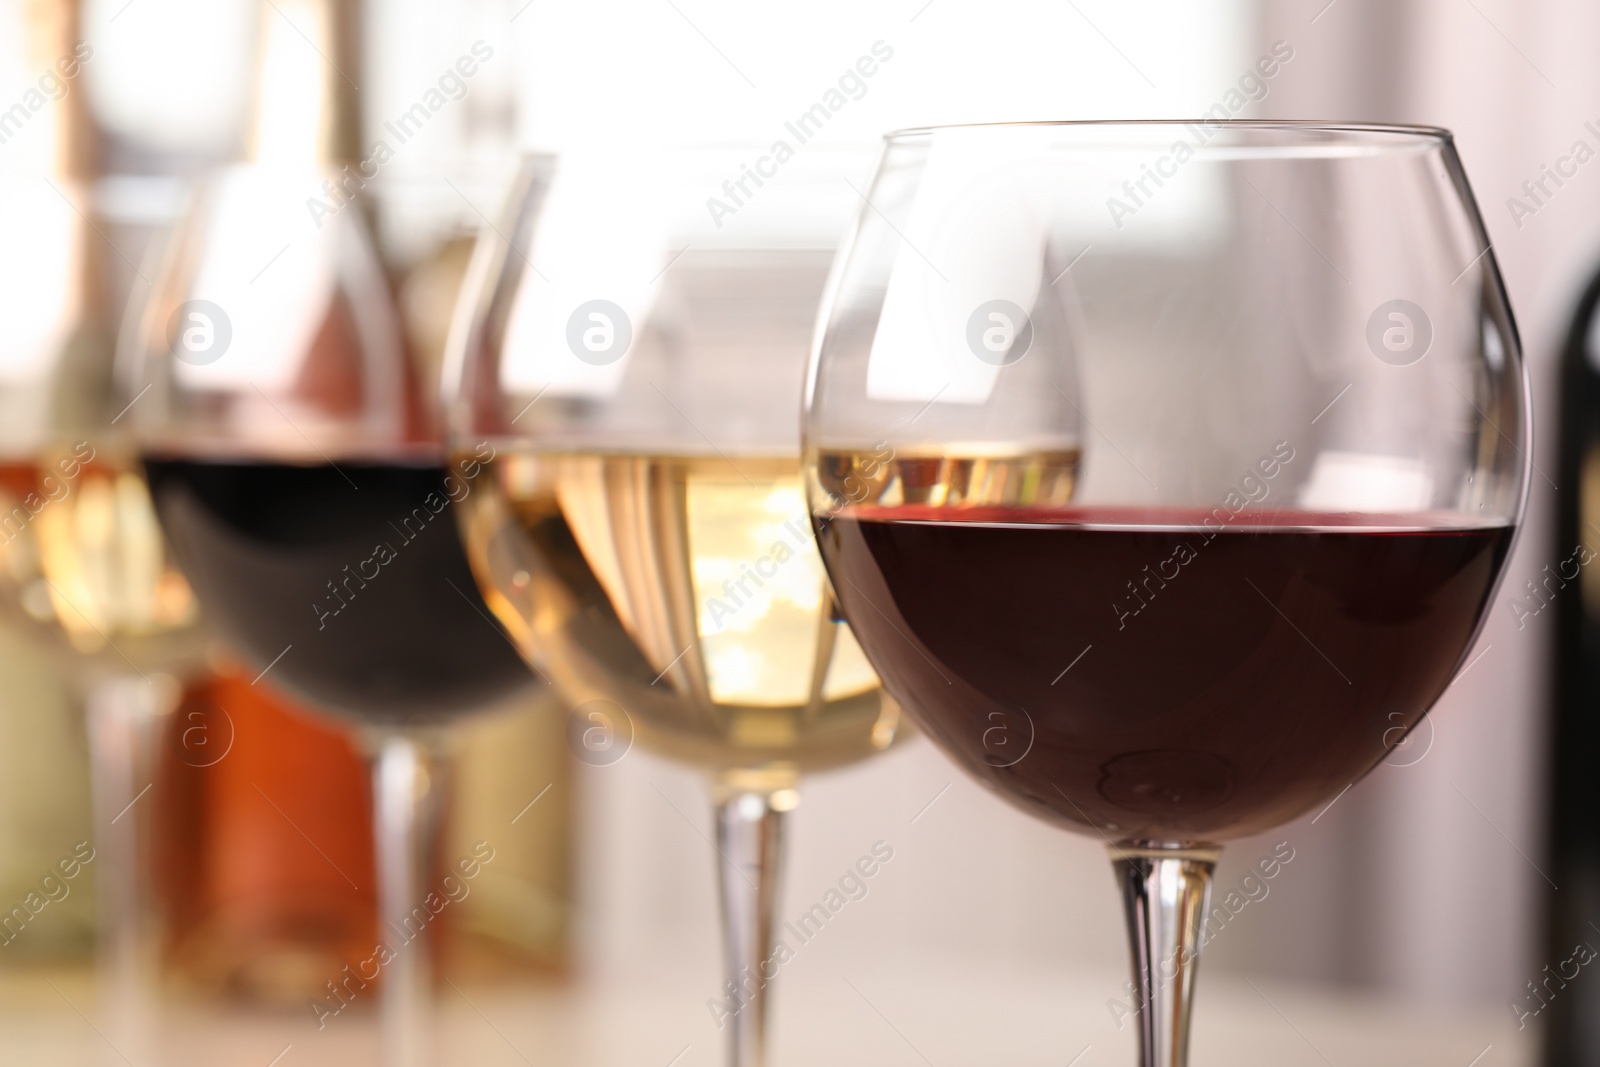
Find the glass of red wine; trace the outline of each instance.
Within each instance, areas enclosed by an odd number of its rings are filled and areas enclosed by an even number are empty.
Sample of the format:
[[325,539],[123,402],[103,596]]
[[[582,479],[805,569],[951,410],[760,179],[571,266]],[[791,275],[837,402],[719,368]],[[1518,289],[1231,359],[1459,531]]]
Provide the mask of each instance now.
[[506,702],[534,679],[483,603],[466,560],[452,511],[473,493],[482,462],[469,451],[448,464],[438,438],[432,394],[417,379],[361,207],[354,203],[329,218],[308,217],[304,204],[321,188],[322,173],[249,166],[229,169],[203,187],[181,225],[121,357],[145,474],[162,528],[199,602],[225,638],[265,681],[350,724],[372,753],[380,927],[374,956],[328,978],[340,1002],[359,1000],[376,979],[386,1066],[427,1063],[431,923],[449,890],[428,852],[447,768],[447,726],[462,715]]
[[1529,461],[1528,401],[1518,339],[1493,255],[1449,132],[1433,128],[1262,122],[1133,122],[946,127],[892,134],[824,306],[804,407],[805,461],[814,528],[841,607],[887,689],[965,771],[1030,814],[1106,841],[1127,909],[1144,1067],[1185,1063],[1194,975],[1208,916],[1209,882],[1222,842],[1270,829],[1329,802],[1372,768],[1447,688],[1476,637],[1522,514]]

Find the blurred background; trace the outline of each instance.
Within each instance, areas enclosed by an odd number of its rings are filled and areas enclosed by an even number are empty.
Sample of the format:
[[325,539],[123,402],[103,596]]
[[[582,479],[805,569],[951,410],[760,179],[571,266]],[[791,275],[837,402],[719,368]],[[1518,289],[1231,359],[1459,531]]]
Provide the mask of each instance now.
[[[1554,560],[1556,360],[1581,289],[1600,261],[1600,166],[1582,168],[1533,199],[1525,188],[1581,140],[1600,148],[1600,8],[1570,0],[1208,0],[1204,3],[1012,0],[747,5],[705,0],[561,4],[546,0],[367,0],[359,44],[350,55],[322,55],[293,0],[83,0],[76,76],[48,79],[61,53],[38,26],[60,3],[0,0],[0,175],[15,194],[0,207],[0,371],[22,364],[51,331],[36,226],[63,205],[41,182],[62,180],[56,139],[67,126],[94,139],[95,256],[114,328],[197,175],[246,155],[263,36],[278,35],[276,78],[315,78],[334,64],[361,117],[360,145],[392,148],[369,178],[380,249],[416,352],[437,364],[474,232],[495,214],[519,151],[585,151],[607,196],[650,187],[654,154],[685,146],[725,148],[734,164],[757,157],[867,54],[882,61],[798,153],[794,166],[819,175],[807,209],[783,220],[796,242],[832,249],[858,209],[882,131],[907,125],[1021,119],[1247,116],[1439,124],[1453,129],[1510,291],[1534,385],[1537,449],[1528,524],[1471,663],[1416,735],[1332,806],[1262,839],[1232,844],[1217,875],[1219,898],[1266,856],[1293,857],[1207,947],[1196,1062],[1305,1060],[1500,1064],[1535,1062],[1540,1021],[1518,1015],[1553,956],[1546,950],[1549,696],[1556,613],[1519,619],[1510,602]],[[1132,1027],[1117,1025],[1126,953],[1121,916],[1100,843],[1055,832],[1002,805],[919,740],[860,767],[815,778],[795,818],[782,915],[801,913],[879,840],[894,854],[869,889],[784,971],[775,1024],[776,1061],[1131,1063]],[[705,1001],[719,996],[710,816],[698,774],[639,750],[606,767],[571,759],[561,711],[548,696],[472,725],[447,833],[500,850],[472,901],[451,915],[442,996],[454,1062],[716,1064],[722,1047]],[[140,816],[155,845],[161,1027],[178,1036],[161,1062],[312,1063],[368,1056],[361,1014],[320,1031],[306,1005],[327,973],[316,944],[363,941],[373,921],[362,763],[340,738],[215,662],[169,712]],[[0,910],[21,903],[91,829],[81,684],[18,637],[0,637]],[[0,1064],[120,1062],[97,1031],[89,968],[95,929],[92,864],[0,949]],[[684,195],[686,216],[725,193],[710,183]],[[1254,73],[1266,55],[1282,61],[1270,79]],[[422,102],[428,117],[390,134]],[[475,73],[445,78],[468,55]]]

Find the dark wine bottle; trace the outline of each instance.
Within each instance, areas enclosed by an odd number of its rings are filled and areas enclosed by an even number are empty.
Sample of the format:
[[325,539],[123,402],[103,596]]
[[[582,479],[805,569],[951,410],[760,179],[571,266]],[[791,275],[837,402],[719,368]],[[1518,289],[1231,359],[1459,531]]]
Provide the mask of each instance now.
[[1555,887],[1546,892],[1546,935],[1541,968],[1510,1003],[1519,1027],[1544,1026],[1543,1062],[1554,1067],[1579,1067],[1600,1062],[1600,980],[1578,978],[1600,952],[1600,806],[1600,634],[1600,568],[1586,565],[1600,553],[1600,277],[1598,273],[1581,296],[1562,352],[1560,368],[1560,439],[1558,512],[1551,564],[1525,588],[1513,592],[1521,604],[1513,607],[1523,625],[1532,625],[1531,615],[1551,606],[1557,619],[1556,670],[1549,744],[1548,872]]

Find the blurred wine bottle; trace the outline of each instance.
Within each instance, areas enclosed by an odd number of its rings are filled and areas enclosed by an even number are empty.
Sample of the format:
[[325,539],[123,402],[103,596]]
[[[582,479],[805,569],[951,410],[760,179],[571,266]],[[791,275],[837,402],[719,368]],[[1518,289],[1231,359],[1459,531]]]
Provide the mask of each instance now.
[[1540,972],[1518,992],[1510,1007],[1520,1027],[1544,1025],[1544,1063],[1553,1067],[1587,1067],[1600,1062],[1600,982],[1577,977],[1600,952],[1600,846],[1600,688],[1600,548],[1600,275],[1596,275],[1581,297],[1565,341],[1560,368],[1560,437],[1558,515],[1550,565],[1521,589],[1508,589],[1514,611],[1525,626],[1548,606],[1557,618],[1556,679],[1549,747],[1550,780],[1547,847],[1553,887],[1545,895],[1547,932]]
[[295,708],[266,685],[226,670],[191,683],[164,727],[156,759],[152,845],[165,953],[170,973],[192,989],[261,1001],[296,1002],[311,996],[348,963],[368,956],[375,941],[377,920],[366,765],[343,732]]
[[[348,735],[261,682],[225,670],[192,683],[163,730],[155,789],[154,847],[167,969],[179,986],[194,994],[299,1006],[326,995],[326,984],[370,957],[378,937],[368,767]],[[561,968],[566,956],[571,811],[564,726],[543,689],[509,707],[462,725],[446,815],[429,850],[439,864],[453,864],[486,840],[495,852],[468,890],[439,914],[441,972],[448,977],[503,976]],[[376,139],[365,136],[358,94],[369,56],[357,0],[278,0],[260,7],[252,110],[246,154],[247,181],[298,183],[327,205],[356,223],[350,232],[371,244]],[[422,326],[447,314],[461,270],[433,271],[428,315],[409,315],[399,325],[413,351],[418,407],[432,405],[443,326]],[[344,294],[366,314],[396,314],[386,300],[356,286]],[[249,210],[249,200],[222,195],[214,210]],[[403,228],[408,201],[401,197],[386,216]],[[417,423],[433,422],[424,409]]]
[[[304,1004],[345,968],[369,957],[378,937],[367,765],[347,733],[246,675],[224,670],[190,684],[164,727],[156,761],[152,845],[167,971],[187,991],[266,1003]],[[565,964],[568,899],[570,788],[562,721],[542,689],[538,698],[473,721],[463,727],[450,811],[431,850],[446,867],[473,853],[474,844],[487,840],[495,858],[442,913],[444,973],[477,977],[557,970]]]

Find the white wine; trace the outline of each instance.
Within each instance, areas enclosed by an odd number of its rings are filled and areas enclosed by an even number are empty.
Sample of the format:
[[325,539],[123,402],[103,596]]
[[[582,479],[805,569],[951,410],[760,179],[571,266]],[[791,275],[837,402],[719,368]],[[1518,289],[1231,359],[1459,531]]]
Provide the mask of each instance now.
[[169,557],[143,477],[135,463],[82,444],[18,461],[0,462],[0,612],[22,633],[115,669],[163,667],[199,652],[201,613],[187,583]]
[[644,743],[665,754],[722,771],[740,771],[775,779],[850,762],[889,747],[905,730],[899,708],[886,694],[836,608],[809,525],[797,458],[539,454],[497,443],[497,454],[467,501],[469,554],[487,599],[508,629],[575,706],[601,699],[622,707]]
[[998,506],[1061,507],[1073,502],[1082,454],[1078,448],[1063,448],[1004,451],[975,447],[943,453],[924,453],[881,443],[871,448],[817,452],[810,498],[817,515],[827,518],[847,506],[962,508]]

